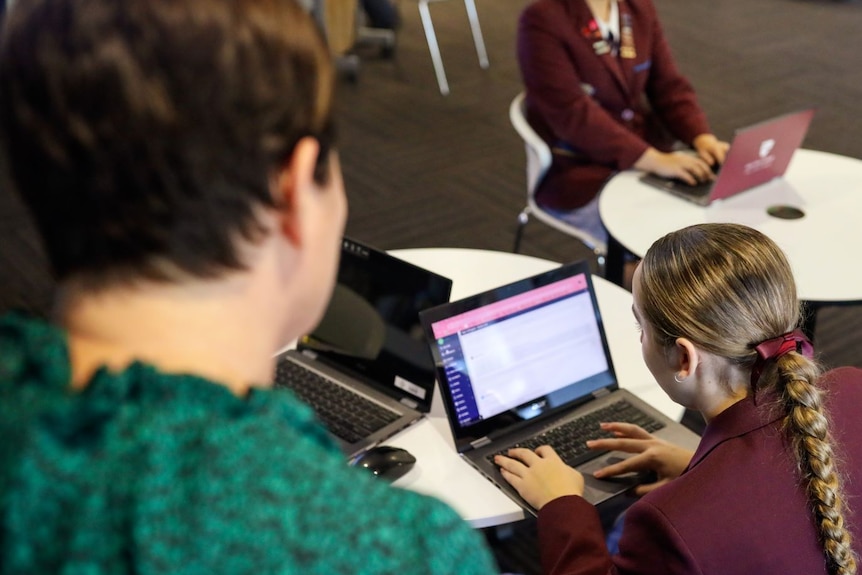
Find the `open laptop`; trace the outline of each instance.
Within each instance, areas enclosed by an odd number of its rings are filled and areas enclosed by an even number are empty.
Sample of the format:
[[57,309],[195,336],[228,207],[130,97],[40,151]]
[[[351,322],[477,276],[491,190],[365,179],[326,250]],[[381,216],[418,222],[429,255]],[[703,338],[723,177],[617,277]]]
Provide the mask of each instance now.
[[[603,453],[587,450],[584,439],[609,436],[599,429],[599,421],[631,420],[666,440],[694,448],[700,437],[627,391],[619,389],[587,262],[572,263],[542,274],[419,313],[434,357],[441,393],[457,452],[531,514],[537,512],[503,479],[492,457],[516,445],[533,448],[550,443],[562,456],[566,441],[579,453],[563,459],[586,475],[585,498],[595,505],[629,490],[642,476],[607,481],[594,479],[591,472],[629,455],[617,452]],[[587,438],[558,426],[585,424]]]
[[288,388],[313,407],[346,455],[353,456],[377,444],[414,422],[430,410],[434,388],[434,366],[419,320],[419,311],[448,301],[452,284],[451,280],[349,238],[343,238],[337,283],[323,318],[313,332],[301,338],[295,348],[278,355],[275,386]]
[[677,179],[666,178],[653,174],[646,174],[640,178],[643,182],[703,206],[748,190],[784,175],[795,151],[801,146],[807,132],[814,113],[814,109],[806,109],[776,117],[736,131],[727,155],[714,180],[692,185]]

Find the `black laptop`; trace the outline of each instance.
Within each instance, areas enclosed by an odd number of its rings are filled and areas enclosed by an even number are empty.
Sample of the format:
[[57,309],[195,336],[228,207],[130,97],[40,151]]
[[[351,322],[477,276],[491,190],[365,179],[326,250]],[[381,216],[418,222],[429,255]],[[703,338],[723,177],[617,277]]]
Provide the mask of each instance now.
[[314,331],[299,340],[296,348],[282,353],[278,358],[275,386],[289,388],[313,408],[348,456],[352,456],[382,441],[414,422],[430,410],[434,388],[435,369],[419,319],[419,311],[448,301],[452,284],[451,280],[349,238],[343,238],[337,284],[323,318]]
[[434,357],[442,398],[458,452],[489,479],[532,514],[537,512],[503,479],[493,460],[494,455],[515,446],[533,448],[550,443],[566,462],[584,473],[586,481],[585,499],[596,505],[630,489],[638,477],[600,481],[591,476],[592,471],[628,455],[620,453],[600,453],[586,449],[585,440],[607,436],[598,428],[601,421],[631,421],[669,441],[694,448],[700,437],[627,391],[619,389],[587,262],[571,263],[536,276],[419,313]]

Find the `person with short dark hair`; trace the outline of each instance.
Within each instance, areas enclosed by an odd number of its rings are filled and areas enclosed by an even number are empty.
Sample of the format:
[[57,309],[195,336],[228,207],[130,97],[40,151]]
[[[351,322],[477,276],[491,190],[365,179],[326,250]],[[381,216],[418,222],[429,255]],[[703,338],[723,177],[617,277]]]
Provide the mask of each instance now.
[[271,390],[276,351],[318,323],[333,288],[347,207],[335,145],[332,113],[333,69],[327,47],[309,15],[291,0],[19,0],[7,15],[0,41],[0,165],[3,185],[19,195],[32,213],[60,287],[51,323],[13,312],[0,321],[0,573],[112,573],[481,574],[495,571],[483,539],[442,502],[392,486],[350,466],[309,409],[289,392]]
[[858,510],[862,495],[862,418],[862,369],[840,368],[822,374],[811,344],[799,329],[800,309],[791,268],[783,252],[765,234],[738,224],[701,224],[673,232],[653,243],[636,270],[633,285],[633,312],[641,330],[643,359],[658,383],[675,402],[701,413],[708,424],[695,454],[661,440],[632,424],[608,422],[601,425],[616,437],[587,443],[593,449],[631,452],[633,456],[594,473],[604,478],[636,471],[654,470],[657,481],[636,488],[641,497],[625,513],[618,553],[612,557],[607,552],[596,510],[583,499],[584,477],[562,462],[551,447],[511,450],[508,457],[497,457],[504,476],[538,511],[538,532],[544,572],[571,575],[603,574],[798,575],[851,575],[857,572],[856,544],[862,536]]

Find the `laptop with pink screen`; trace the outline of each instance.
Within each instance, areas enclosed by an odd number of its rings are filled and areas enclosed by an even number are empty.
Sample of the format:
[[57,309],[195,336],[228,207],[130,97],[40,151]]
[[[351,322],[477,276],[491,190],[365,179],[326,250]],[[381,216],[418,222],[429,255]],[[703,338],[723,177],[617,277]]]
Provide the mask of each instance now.
[[806,109],[777,117],[737,130],[724,163],[718,171],[714,180],[693,186],[680,180],[666,178],[653,174],[646,174],[640,178],[643,182],[703,206],[748,190],[784,175],[796,150],[801,146],[809,127],[814,113],[814,109]]
[[594,505],[615,498],[646,478],[635,473],[609,480],[598,480],[591,472],[627,457],[626,453],[589,450],[584,441],[611,435],[600,428],[600,421],[630,421],[675,444],[696,447],[699,437],[619,385],[610,352],[588,262],[579,261],[506,285],[418,312],[434,361],[438,384],[456,449],[465,460],[532,515],[537,513],[502,476],[493,456],[515,446],[533,448],[545,444],[553,446],[562,460],[585,474],[585,498]]

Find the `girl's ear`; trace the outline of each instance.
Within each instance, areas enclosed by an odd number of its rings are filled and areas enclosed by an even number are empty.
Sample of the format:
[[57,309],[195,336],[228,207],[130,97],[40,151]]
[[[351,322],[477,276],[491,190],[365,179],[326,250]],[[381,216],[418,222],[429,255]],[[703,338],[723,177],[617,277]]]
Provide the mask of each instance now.
[[686,338],[678,338],[675,342],[674,352],[673,356],[676,364],[671,366],[677,373],[681,379],[685,379],[695,372],[701,360],[700,353],[696,346],[692,342]]

